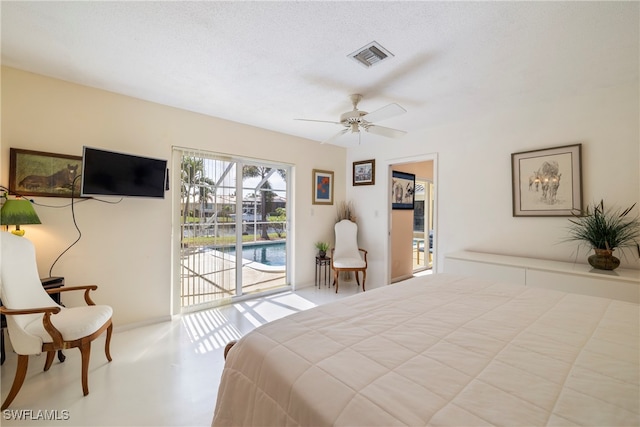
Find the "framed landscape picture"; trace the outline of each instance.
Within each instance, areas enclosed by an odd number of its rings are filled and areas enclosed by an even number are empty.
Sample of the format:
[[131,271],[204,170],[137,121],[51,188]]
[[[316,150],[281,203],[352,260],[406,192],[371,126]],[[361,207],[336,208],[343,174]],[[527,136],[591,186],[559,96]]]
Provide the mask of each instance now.
[[322,204],[333,205],[333,197],[334,175],[333,171],[315,170],[314,168],[312,177],[313,181],[313,197],[312,204]]
[[396,171],[392,171],[391,200],[392,198],[392,209],[414,209],[415,178],[414,174],[407,173]]
[[375,185],[375,159],[371,159],[373,160],[368,160],[356,162],[353,162],[353,185]]
[[563,146],[516,153],[512,153],[512,174],[513,216],[571,216],[582,211],[581,153],[581,144]]
[[80,193],[80,179],[75,179],[81,175],[82,157],[51,153],[10,148],[9,185],[9,192],[15,195],[57,197],[78,197]]

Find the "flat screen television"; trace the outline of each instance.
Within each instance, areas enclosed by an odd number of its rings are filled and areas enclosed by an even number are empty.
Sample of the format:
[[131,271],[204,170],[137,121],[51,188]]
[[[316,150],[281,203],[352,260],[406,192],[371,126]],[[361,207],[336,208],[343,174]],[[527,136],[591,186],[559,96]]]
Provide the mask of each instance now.
[[159,159],[138,156],[110,151],[84,146],[81,176],[81,193],[82,197],[105,196],[136,197],[164,198],[165,191],[168,187],[167,161]]

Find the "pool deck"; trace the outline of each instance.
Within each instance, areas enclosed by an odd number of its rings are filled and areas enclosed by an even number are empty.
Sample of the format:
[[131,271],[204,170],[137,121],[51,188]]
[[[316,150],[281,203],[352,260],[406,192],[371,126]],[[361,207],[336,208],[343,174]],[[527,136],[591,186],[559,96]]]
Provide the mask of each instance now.
[[[211,302],[235,296],[236,280],[235,273],[236,257],[216,250],[199,251],[183,251],[182,260],[182,307]],[[283,266],[270,266],[253,261],[242,259],[243,294],[268,290],[285,285],[286,273]]]

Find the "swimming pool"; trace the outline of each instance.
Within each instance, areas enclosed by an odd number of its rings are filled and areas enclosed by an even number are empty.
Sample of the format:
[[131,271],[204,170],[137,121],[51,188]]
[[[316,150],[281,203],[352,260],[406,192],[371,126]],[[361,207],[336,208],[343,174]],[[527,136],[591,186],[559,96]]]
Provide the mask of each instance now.
[[[242,251],[242,258],[248,260],[271,266],[282,266],[286,265],[286,242],[276,242],[278,243],[254,244],[244,244]],[[235,247],[226,247],[223,251],[227,253],[235,253]]]

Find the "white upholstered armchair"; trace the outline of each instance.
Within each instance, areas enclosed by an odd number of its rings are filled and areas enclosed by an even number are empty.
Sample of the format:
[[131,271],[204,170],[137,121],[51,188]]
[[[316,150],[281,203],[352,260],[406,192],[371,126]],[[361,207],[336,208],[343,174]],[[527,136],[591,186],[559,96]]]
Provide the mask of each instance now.
[[[38,276],[34,246],[28,239],[5,232],[0,232],[0,296],[3,305],[0,310],[7,318],[7,325],[11,344],[18,357],[16,375],[10,391],[1,408],[6,409],[19,392],[26,376],[29,356],[46,352],[45,372],[51,367],[57,350],[78,347],[81,353],[82,361],[82,384],[84,396],[88,395],[88,370],[91,342],[106,330],[107,334],[105,348],[106,358],[111,361],[109,348],[112,331],[112,308],[105,305],[95,305],[89,296],[89,291],[97,289],[95,285],[59,288],[45,291]],[[64,292],[84,289],[84,298],[87,306],[68,308],[57,305],[48,294],[56,292]]]
[[356,282],[360,285],[358,273],[363,272],[362,288],[365,292],[365,287],[367,263],[367,251],[358,247],[357,236],[358,229],[357,224],[349,220],[345,219],[335,224],[334,230],[335,232],[335,246],[332,250],[331,255],[331,267],[334,273],[334,284],[336,289],[336,293],[338,292],[339,282],[339,273],[343,271],[351,271],[355,273]]

